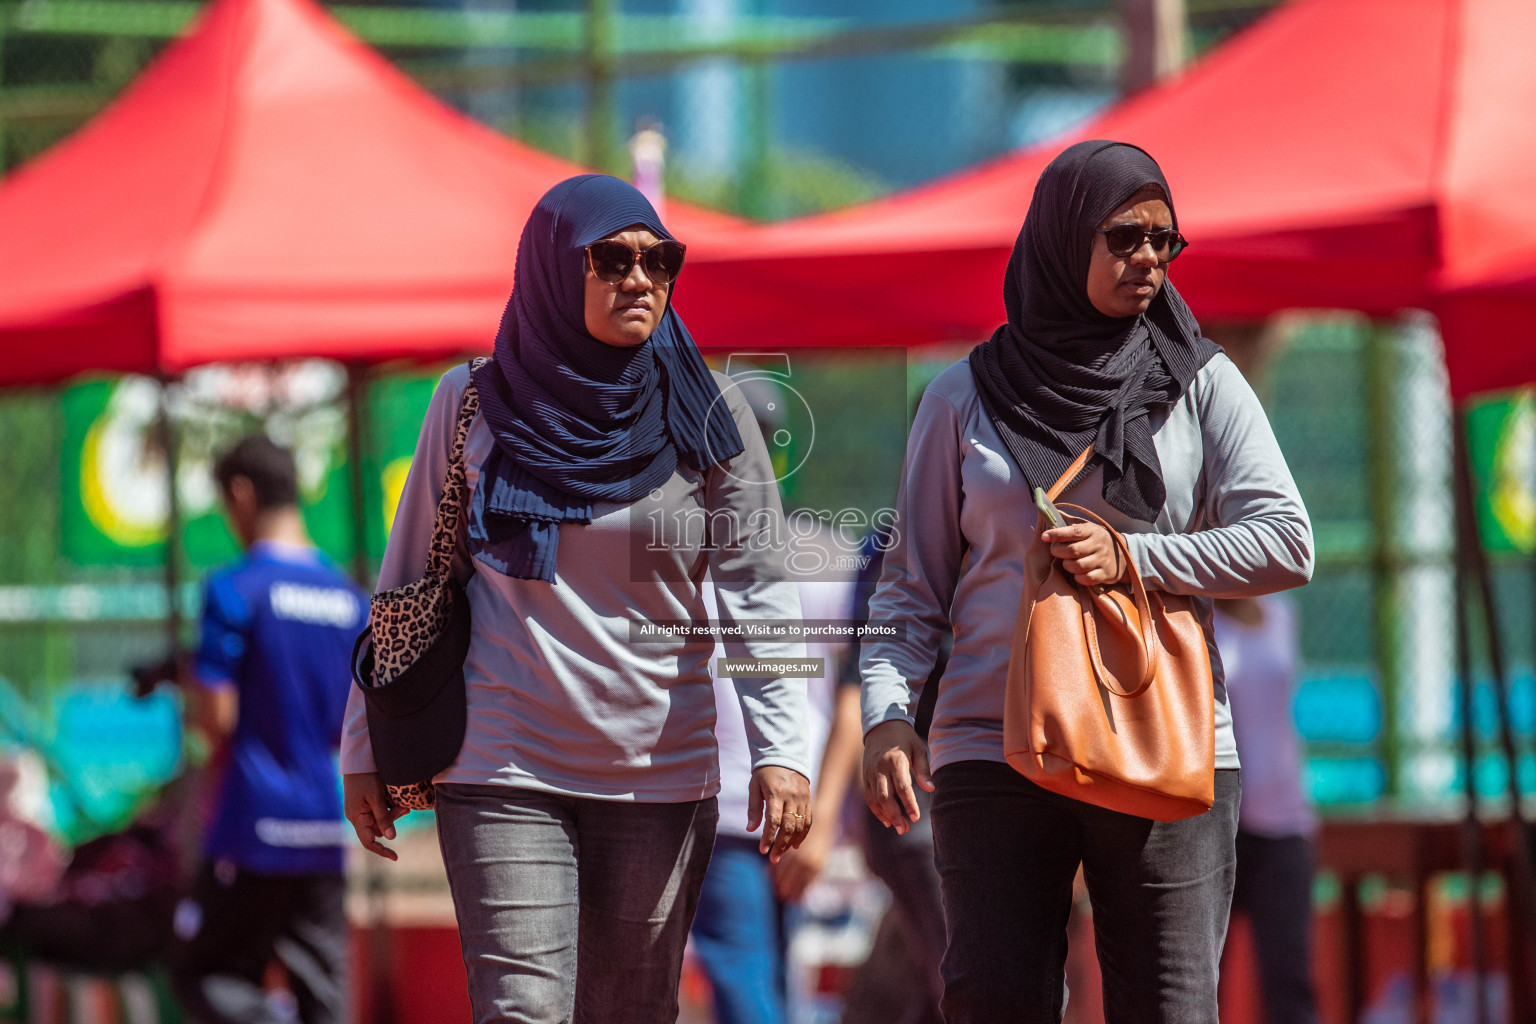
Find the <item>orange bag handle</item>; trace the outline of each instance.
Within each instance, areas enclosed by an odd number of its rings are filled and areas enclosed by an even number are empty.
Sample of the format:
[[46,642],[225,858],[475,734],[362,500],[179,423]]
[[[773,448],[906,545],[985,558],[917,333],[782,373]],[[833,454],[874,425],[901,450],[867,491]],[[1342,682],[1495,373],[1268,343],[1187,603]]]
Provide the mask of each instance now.
[[1047,496],[1054,503],[1058,497],[1083,469],[1094,454],[1094,447],[1090,444],[1069,466],[1052,486],[1047,490]]
[[1081,506],[1065,504],[1059,507],[1073,510],[1074,514],[1101,525],[1112,537],[1123,559],[1139,621],[1142,671],[1140,680],[1134,688],[1124,688],[1103,662],[1098,642],[1094,610],[1094,598],[1080,585],[1074,583],[1083,614],[1085,631],[1092,665],[1099,682],[1112,693],[1127,698],[1139,696],[1149,688],[1157,673],[1161,651],[1157,638],[1148,595],[1132,560],[1124,537],[1097,515]]
[[[1059,507],[1073,510],[1079,517],[1096,523],[1104,528],[1112,538],[1129,576],[1133,600],[1140,620],[1142,673],[1137,687],[1124,689],[1117,678],[1104,664],[1098,642],[1092,597],[1084,593],[1084,589],[1074,581],[1082,611],[1091,664],[1099,683],[1111,692],[1124,698],[1136,697],[1147,690],[1155,678],[1161,653],[1151,613],[1150,602],[1143,583],[1133,563],[1124,537],[1099,516],[1081,506],[1066,504]],[[1063,473],[1047,493],[1052,502],[1078,475],[1095,453],[1091,443]]]

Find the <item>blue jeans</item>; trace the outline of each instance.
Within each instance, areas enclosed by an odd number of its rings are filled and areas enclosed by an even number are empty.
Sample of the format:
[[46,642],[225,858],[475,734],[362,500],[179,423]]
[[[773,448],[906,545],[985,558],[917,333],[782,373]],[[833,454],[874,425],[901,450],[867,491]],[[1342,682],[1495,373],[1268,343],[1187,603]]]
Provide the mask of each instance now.
[[506,786],[448,784],[437,787],[436,823],[460,933],[475,1024],[666,1024],[676,1021],[682,956],[711,849],[717,818],[715,798],[683,803],[640,803],[566,797]]
[[1044,790],[1001,762],[975,760],[947,764],[934,772],[933,829],[949,939],[942,966],[945,1024],[1059,1024],[1064,1012],[1066,940],[1074,877],[1081,864],[1093,911],[1094,933],[1103,980],[1106,1024],[1217,1024],[1217,978],[1234,884],[1236,825],[1240,796],[1239,770],[1215,771],[1215,805],[1203,815],[1162,823],[1098,807]]
[[714,851],[704,882],[693,927],[694,947],[713,989],[717,1024],[783,1024],[786,1018],[782,907],[774,892],[767,858],[759,852],[759,839],[725,835],[716,837]]

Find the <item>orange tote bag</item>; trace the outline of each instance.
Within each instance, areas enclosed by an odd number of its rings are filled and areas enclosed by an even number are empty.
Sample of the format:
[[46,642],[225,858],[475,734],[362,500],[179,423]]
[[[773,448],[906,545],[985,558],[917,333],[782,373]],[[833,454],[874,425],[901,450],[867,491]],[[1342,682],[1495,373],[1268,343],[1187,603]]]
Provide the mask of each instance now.
[[[1095,514],[1077,505],[1059,505],[1068,522],[1092,521],[1109,530],[1126,568],[1127,578],[1112,586],[1080,586],[1040,539],[1049,525],[1042,514],[1026,557],[1024,589],[1013,637],[1006,684],[1004,727],[1005,758],[1014,769],[1047,790],[1105,808],[1160,821],[1177,820],[1206,812],[1214,801],[1214,699],[1211,664],[1193,598],[1146,591],[1132,561],[1123,537]],[[1048,492],[1053,501],[1087,464],[1092,448],[1084,452]]]

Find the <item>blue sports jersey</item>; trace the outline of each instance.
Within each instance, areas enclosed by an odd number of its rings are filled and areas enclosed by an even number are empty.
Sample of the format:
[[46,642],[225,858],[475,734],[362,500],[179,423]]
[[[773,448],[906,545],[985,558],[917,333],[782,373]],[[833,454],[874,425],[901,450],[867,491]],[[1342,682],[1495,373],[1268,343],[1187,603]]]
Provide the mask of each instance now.
[[205,851],[210,858],[228,859],[252,871],[277,874],[340,873],[349,830],[343,821],[336,758],[348,692],[352,643],[366,620],[366,599],[352,583],[313,549],[259,542],[238,562],[212,573],[207,582],[196,674],[205,685],[231,684],[238,689],[239,711],[217,810]]

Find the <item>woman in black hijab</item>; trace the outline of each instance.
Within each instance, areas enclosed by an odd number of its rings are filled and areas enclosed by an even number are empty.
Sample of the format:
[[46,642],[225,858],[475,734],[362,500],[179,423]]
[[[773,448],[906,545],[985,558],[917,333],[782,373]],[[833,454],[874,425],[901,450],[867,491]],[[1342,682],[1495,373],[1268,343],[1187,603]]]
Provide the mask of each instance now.
[[[1082,868],[1090,892],[1109,1023],[1217,1024],[1216,976],[1232,891],[1239,768],[1220,666],[1213,649],[1216,799],[1210,812],[1180,821],[1155,822],[1049,793],[1013,770],[1003,759],[1003,694],[1027,548],[1036,522],[1030,489],[1051,486],[1090,445],[1093,456],[1062,497],[1095,512],[1125,537],[1132,562],[1148,589],[1195,596],[1208,642],[1211,598],[1268,593],[1306,582],[1312,565],[1311,526],[1261,407],[1232,363],[1206,338],[1166,274],[1183,247],[1170,188],[1152,157],[1132,145],[1094,140],[1068,148],[1042,173],[1004,280],[1007,321],[990,340],[939,376],[925,393],[909,440],[895,546],[870,606],[870,620],[901,622],[905,631],[862,642],[866,798],[877,817],[903,833],[919,818],[912,782],[932,792],[932,823],[948,928],[943,1009],[947,1024],[1060,1022],[1064,1010],[1066,931],[1075,874]],[[1117,583],[1126,572],[1106,529],[1077,523],[1046,532],[1053,554],[1082,585]],[[913,687],[928,676],[943,633],[954,635],[926,746],[912,729]]]

